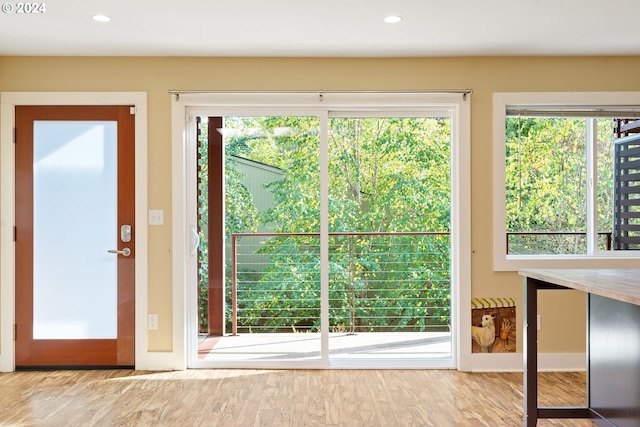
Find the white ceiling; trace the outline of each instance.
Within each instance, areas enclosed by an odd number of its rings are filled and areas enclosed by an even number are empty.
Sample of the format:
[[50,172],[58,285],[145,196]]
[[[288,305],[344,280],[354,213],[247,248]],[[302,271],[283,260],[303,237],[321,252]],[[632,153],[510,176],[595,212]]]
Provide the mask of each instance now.
[[[17,14],[17,0],[0,0],[3,10],[0,14],[0,55],[191,56],[383,57],[404,56],[527,55],[640,55],[640,0],[329,0],[43,0],[47,11],[39,14]],[[382,19],[391,13],[405,18],[399,24],[386,24]],[[94,22],[91,17],[99,13],[111,16],[111,23]],[[6,13],[7,4],[13,7],[13,12]]]

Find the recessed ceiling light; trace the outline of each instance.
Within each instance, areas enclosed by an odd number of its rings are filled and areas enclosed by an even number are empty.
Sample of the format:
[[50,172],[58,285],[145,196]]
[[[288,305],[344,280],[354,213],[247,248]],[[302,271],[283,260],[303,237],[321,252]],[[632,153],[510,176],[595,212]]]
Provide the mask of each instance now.
[[105,15],[101,15],[100,14],[92,16],[92,19],[99,22],[108,22],[112,19],[111,18]]
[[384,22],[389,23],[396,23],[400,22],[403,18],[399,16],[395,15],[391,15],[384,18]]

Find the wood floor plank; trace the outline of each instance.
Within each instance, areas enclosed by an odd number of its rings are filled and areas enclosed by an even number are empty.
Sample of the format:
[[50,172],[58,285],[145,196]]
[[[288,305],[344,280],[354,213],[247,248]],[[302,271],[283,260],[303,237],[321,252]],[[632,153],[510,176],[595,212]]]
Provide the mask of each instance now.
[[[194,370],[175,372],[122,371],[68,371],[0,373],[0,426],[125,426],[288,427],[435,427],[522,426],[523,406],[522,373],[467,373],[447,370]],[[540,405],[583,405],[585,401],[585,373],[540,373]],[[594,426],[587,420],[540,420],[538,426]]]

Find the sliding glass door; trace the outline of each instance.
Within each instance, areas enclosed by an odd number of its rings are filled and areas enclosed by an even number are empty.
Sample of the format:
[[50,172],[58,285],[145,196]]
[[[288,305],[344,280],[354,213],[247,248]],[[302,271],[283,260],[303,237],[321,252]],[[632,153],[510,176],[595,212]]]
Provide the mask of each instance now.
[[190,291],[192,321],[189,356],[189,367],[321,368],[334,367],[455,367],[456,321],[454,314],[457,275],[455,213],[455,179],[456,109],[450,106],[424,106],[417,108],[363,110],[328,108],[274,110],[250,108],[198,108],[192,122],[194,191],[191,212],[195,225],[197,269]]

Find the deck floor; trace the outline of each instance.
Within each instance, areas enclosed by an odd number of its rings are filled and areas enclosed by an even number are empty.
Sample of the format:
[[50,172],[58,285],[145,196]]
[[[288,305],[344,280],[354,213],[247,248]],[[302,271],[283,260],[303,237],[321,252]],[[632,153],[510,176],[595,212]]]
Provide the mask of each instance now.
[[[382,332],[368,333],[355,333],[357,334],[329,333],[329,356],[334,359],[415,359],[450,358],[452,353],[451,334],[447,332],[410,333],[404,332]],[[321,358],[321,333],[248,333],[234,336],[210,337],[200,336],[199,359],[211,361],[243,360],[247,361],[280,360],[312,360]]]

